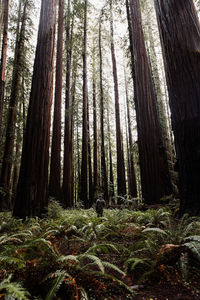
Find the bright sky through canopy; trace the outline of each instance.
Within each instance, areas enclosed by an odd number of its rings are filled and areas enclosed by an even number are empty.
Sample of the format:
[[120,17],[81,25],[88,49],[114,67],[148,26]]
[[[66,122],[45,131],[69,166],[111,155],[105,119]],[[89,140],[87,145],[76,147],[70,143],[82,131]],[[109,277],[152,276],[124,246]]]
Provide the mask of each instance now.
[[105,4],[105,0],[89,0],[91,4],[93,4],[97,9],[101,9],[104,5]]

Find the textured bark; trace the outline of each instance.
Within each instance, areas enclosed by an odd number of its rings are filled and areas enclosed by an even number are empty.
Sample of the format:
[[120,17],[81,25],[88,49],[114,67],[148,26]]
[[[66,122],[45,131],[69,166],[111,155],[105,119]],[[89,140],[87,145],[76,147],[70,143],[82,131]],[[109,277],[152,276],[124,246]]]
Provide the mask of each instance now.
[[102,58],[101,31],[101,21],[100,19],[99,26],[99,52],[100,72],[100,120],[101,140],[101,171],[102,185],[102,189],[104,193],[104,198],[107,203],[108,201],[108,187],[107,170],[106,165],[105,146],[104,127],[104,99],[103,80],[103,66],[102,68],[103,62]]
[[61,116],[62,94],[62,73],[63,69],[62,65],[63,53],[63,32],[64,0],[60,0],[59,3],[58,29],[57,38],[57,50],[56,69],[55,92],[54,109],[53,132],[52,140],[51,159],[50,175],[49,188],[49,196],[57,198],[55,199],[60,200],[61,194],[61,181],[60,183],[61,177]]
[[71,97],[70,92],[71,76],[71,64],[72,48],[71,43],[72,45],[72,34],[70,34],[70,27],[71,11],[70,9],[71,1],[68,1],[67,17],[66,32],[66,49],[67,55],[66,78],[66,88],[65,111],[65,125],[64,148],[64,158],[63,181],[63,203],[65,207],[72,207],[73,205],[73,198],[72,194],[73,186],[73,180],[72,159],[72,142],[71,137],[72,139],[71,130],[72,132],[71,115]]
[[[7,56],[8,38],[8,29],[9,9],[9,0],[3,0],[3,3],[0,4],[0,8],[3,8],[2,14],[3,28],[3,33],[2,50],[1,54],[0,71],[0,136],[1,138],[2,122],[3,105],[4,99],[5,81],[6,61]],[[0,21],[0,23],[0,28],[2,25]]]
[[137,188],[135,172],[134,166],[133,151],[133,141],[131,124],[130,109],[128,93],[128,88],[126,78],[126,73],[125,75],[125,85],[126,103],[127,114],[128,132],[127,136],[128,150],[127,148],[128,160],[129,178],[128,177],[129,183],[129,195],[132,197],[137,197]]
[[162,136],[156,106],[156,99],[154,93],[153,84],[146,51],[141,23],[141,17],[139,1],[137,0],[131,0],[131,14],[132,20],[131,27],[133,31],[130,35],[132,42],[132,46],[134,50],[134,63],[133,71],[135,81],[134,85],[135,95],[136,93],[135,103],[137,123],[138,135],[138,142],[140,162],[142,193],[146,203],[151,204],[159,202],[161,197],[170,193],[168,186],[169,179],[169,172],[166,166],[167,164],[165,150],[163,146]]
[[[14,140],[15,130],[16,116],[17,106],[19,94],[20,81],[21,71],[21,67],[23,60],[24,38],[26,22],[27,14],[27,10],[28,0],[26,0],[23,10],[21,25],[19,33],[17,32],[15,51],[14,64],[12,78],[12,82],[10,99],[9,106],[7,123],[5,144],[1,174],[0,181],[0,185],[4,191],[4,195],[0,194],[0,207],[3,211],[11,208],[9,193],[10,186],[11,184],[12,164],[14,148]],[[19,11],[18,22],[20,22],[21,7],[19,4]]]
[[95,197],[98,189],[98,143],[97,126],[97,113],[96,96],[96,84],[95,79],[93,74],[93,177],[94,183],[93,181],[94,189],[94,195]]
[[155,4],[160,32],[161,41],[164,58],[165,69],[171,110],[172,126],[175,138],[175,145],[177,154],[179,178],[180,184],[179,184],[181,200],[180,214],[188,213],[192,215],[200,215],[200,187],[199,183],[200,163],[200,88],[199,80],[200,66],[199,44],[200,38],[200,27],[198,18],[195,9],[194,4],[192,0],[185,1],[179,0],[166,0],[163,4],[163,1],[155,0]]
[[107,110],[107,118],[108,130],[108,134],[109,150],[109,168],[110,166],[109,171],[109,198],[110,198],[113,203],[114,201],[115,196],[114,187],[114,182],[113,165],[112,154],[111,139],[110,122],[109,114],[109,110]]
[[89,105],[87,101],[87,112],[88,128],[88,168],[89,184],[89,202],[88,207],[90,207],[92,206],[94,201],[93,197],[94,195],[93,191],[94,191],[93,187],[93,183],[92,168],[92,162],[91,151],[90,134],[89,117]]
[[56,0],[42,0],[38,36],[32,83],[29,106],[27,119],[26,132],[23,145],[21,164],[19,179],[17,190],[16,201],[14,207],[13,215],[24,219],[27,216],[42,216],[48,203],[48,173],[49,153],[50,131],[50,123],[53,83],[53,65],[54,55],[56,8]]
[[110,0],[110,24],[111,44],[111,55],[112,59],[113,75],[114,84],[115,104],[115,109],[116,129],[116,138],[117,158],[117,187],[118,195],[123,197],[126,193],[125,169],[124,162],[123,149],[122,145],[123,145],[121,132],[120,117],[119,99],[118,84],[118,80],[117,69],[115,53],[114,42],[114,31],[113,26],[112,5],[112,0]]
[[81,200],[86,208],[90,207],[89,206],[88,197],[88,131],[87,106],[88,98],[87,77],[87,10],[88,2],[89,1],[85,0],[84,19],[84,31],[83,52],[83,113],[82,134],[82,152],[81,173],[81,189],[80,194]]

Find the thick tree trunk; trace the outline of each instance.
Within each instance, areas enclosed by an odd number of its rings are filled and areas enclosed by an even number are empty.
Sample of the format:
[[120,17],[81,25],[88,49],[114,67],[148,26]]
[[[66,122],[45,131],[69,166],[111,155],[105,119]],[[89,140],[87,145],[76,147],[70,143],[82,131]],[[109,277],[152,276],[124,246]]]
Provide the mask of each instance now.
[[82,153],[81,174],[81,191],[80,196],[85,208],[89,208],[88,195],[88,131],[87,106],[88,98],[87,77],[87,10],[88,2],[89,1],[85,0],[84,19],[84,32],[83,53],[83,110],[82,141]]
[[122,145],[123,145],[121,132],[120,117],[119,99],[118,84],[118,80],[117,69],[115,53],[114,42],[114,32],[113,25],[112,4],[112,0],[110,0],[110,24],[111,44],[111,52],[113,71],[114,88],[115,100],[115,108],[116,128],[116,137],[117,157],[117,187],[118,195],[123,197],[126,193],[126,189],[125,170],[124,161],[123,150]]
[[[14,64],[12,78],[11,94],[10,99],[8,114],[6,133],[6,138],[3,159],[2,167],[1,171],[0,184],[4,191],[4,195],[0,195],[0,206],[2,210],[6,209],[6,210],[11,208],[11,203],[9,202],[10,198],[9,195],[9,191],[11,183],[12,163],[14,147],[14,136],[16,119],[16,115],[17,105],[19,94],[21,67],[23,59],[23,52],[24,46],[25,30],[27,14],[27,10],[28,0],[26,0],[24,5],[20,30],[18,35],[18,29],[17,32],[15,51]],[[19,15],[18,22],[20,22],[21,7],[19,4]]]
[[162,196],[172,193],[169,189],[169,184],[170,180],[166,157],[165,148],[164,150],[160,126],[156,106],[156,99],[154,94],[154,90],[144,41],[144,37],[141,24],[141,17],[139,1],[137,0],[131,0],[131,10],[132,22],[131,27],[134,31],[130,34],[134,51],[134,67],[133,69],[135,82],[134,87],[136,95],[135,102],[136,113],[138,133],[138,142],[140,162],[142,193],[146,203],[150,204],[158,202]]
[[50,125],[51,109],[53,85],[53,65],[54,55],[55,33],[56,7],[56,0],[42,0],[40,19],[38,36],[36,54],[34,65],[32,84],[25,136],[23,146],[21,165],[18,185],[17,190],[16,201],[14,207],[13,215],[24,219],[27,216],[41,216],[48,204],[48,173],[49,153],[50,131]]
[[[8,38],[8,29],[9,9],[9,0],[3,0],[3,3],[0,4],[0,9],[3,8],[3,11],[1,12],[2,16],[3,24],[3,33],[2,50],[1,54],[0,71],[0,137],[1,139],[2,121],[3,105],[4,99],[5,81],[6,61],[7,56]],[[1,22],[0,21],[0,26],[2,26]]]
[[61,176],[61,116],[62,94],[62,76],[63,66],[62,68],[63,62],[62,63],[63,55],[63,32],[64,0],[60,0],[59,3],[58,29],[57,38],[57,48],[56,71],[55,92],[54,109],[53,132],[52,140],[51,159],[50,175],[49,188],[49,195],[59,200],[61,196],[61,180],[60,182]]
[[100,72],[100,119],[101,139],[101,171],[102,185],[102,189],[104,194],[104,198],[107,203],[108,201],[108,188],[107,171],[106,164],[105,147],[104,128],[104,99],[103,80],[103,62],[102,58],[101,31],[101,21],[100,19],[99,26],[99,52]]
[[200,67],[199,40],[200,42],[200,27],[198,18],[195,9],[194,4],[192,0],[185,1],[179,0],[165,0],[165,2],[159,0],[155,0],[155,4],[160,33],[162,47],[164,58],[166,76],[169,95],[172,123],[175,139],[175,144],[177,155],[180,186],[181,203],[180,214],[188,213],[192,215],[200,215],[200,187],[199,183],[200,165],[200,85],[199,81]]

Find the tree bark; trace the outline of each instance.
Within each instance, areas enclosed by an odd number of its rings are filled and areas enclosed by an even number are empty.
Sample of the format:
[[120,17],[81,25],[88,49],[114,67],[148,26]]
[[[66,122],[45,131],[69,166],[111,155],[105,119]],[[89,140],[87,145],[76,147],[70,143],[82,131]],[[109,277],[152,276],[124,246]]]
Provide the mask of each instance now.
[[[114,88],[115,100],[115,109],[116,129],[116,137],[117,157],[117,186],[118,196],[124,196],[126,193],[126,189],[125,170],[124,161],[123,150],[122,145],[123,145],[121,132],[120,117],[119,99],[118,84],[118,80],[117,69],[115,53],[114,42],[114,30],[113,25],[112,4],[112,0],[110,0],[110,24],[111,44],[111,52],[113,71]],[[121,200],[119,200],[119,205],[121,202]]]
[[89,208],[88,193],[88,129],[87,108],[88,97],[87,78],[87,12],[88,2],[89,1],[85,0],[84,17],[84,31],[83,52],[83,110],[82,141],[82,153],[81,174],[81,187],[80,196],[85,208]]
[[130,109],[129,98],[128,93],[128,89],[126,77],[126,73],[125,76],[125,85],[126,103],[127,114],[128,128],[128,132],[127,136],[128,140],[128,149],[127,153],[129,162],[129,170],[130,174],[128,180],[129,178],[129,192],[131,197],[137,197],[137,188],[135,172],[133,154],[133,141],[131,124]]
[[64,148],[64,158],[63,181],[63,203],[65,207],[72,207],[73,205],[73,201],[72,192],[73,188],[72,184],[73,182],[72,159],[72,142],[71,137],[72,139],[71,130],[72,132],[71,115],[71,95],[70,91],[71,77],[71,70],[72,42],[72,32],[70,35],[70,27],[71,11],[70,9],[71,1],[68,1],[67,17],[66,32],[66,49],[67,55],[66,78],[66,88],[65,111],[65,125]]
[[108,201],[108,187],[107,170],[106,165],[105,146],[104,127],[104,99],[103,80],[103,68],[102,51],[102,47],[101,28],[101,19],[99,22],[99,52],[100,72],[100,119],[101,139],[101,171],[102,185],[102,189],[104,194],[104,198],[107,203]]
[[[14,62],[11,91],[9,106],[7,124],[5,145],[3,159],[2,167],[1,171],[0,184],[4,191],[4,195],[0,195],[0,209],[5,210],[11,209],[10,197],[9,196],[9,191],[11,183],[12,165],[13,154],[14,148],[14,137],[16,118],[16,113],[19,94],[20,81],[21,71],[21,67],[23,59],[23,55],[22,55],[24,47],[25,31],[27,14],[27,10],[28,0],[24,4],[20,30],[17,29],[16,41]],[[21,2],[19,5],[18,28],[19,27],[21,12]]]
[[57,50],[56,69],[55,92],[54,109],[53,132],[52,140],[51,159],[50,173],[49,188],[49,195],[59,200],[61,196],[61,116],[62,94],[62,82],[63,60],[63,30],[64,8],[64,0],[60,0],[59,3],[58,29],[57,38]]
[[[2,13],[3,19],[3,33],[2,50],[1,54],[0,71],[0,136],[1,138],[2,122],[3,105],[4,99],[5,81],[6,61],[7,56],[8,40],[8,29],[9,9],[9,0],[3,0],[3,3],[0,4],[0,8],[3,8],[3,15]],[[2,26],[1,22],[0,21],[0,26]]]
[[140,162],[142,193],[146,203],[151,204],[160,202],[160,198],[171,193],[171,188],[169,191],[169,183],[170,179],[165,150],[163,146],[163,138],[161,132],[156,106],[156,102],[150,68],[144,41],[144,37],[141,24],[141,17],[139,1],[137,0],[131,0],[131,14],[132,20],[131,27],[133,31],[130,35],[134,51],[134,65],[133,69],[135,82],[134,89],[136,94],[135,103],[138,134],[138,142]]
[[31,216],[42,216],[48,203],[48,173],[49,153],[50,131],[50,125],[51,109],[53,85],[53,65],[54,55],[55,33],[56,9],[56,0],[42,0],[37,45],[34,66],[31,92],[27,119],[26,132],[23,145],[21,164],[19,179],[17,190],[16,201],[14,207],[13,216],[24,219]]
[[163,4],[163,1],[155,0],[155,4],[160,34],[165,67],[171,112],[172,124],[172,128],[174,132],[176,152],[177,152],[179,180],[179,185],[181,201],[180,214],[188,213],[191,215],[200,215],[200,187],[199,183],[200,163],[200,85],[199,81],[200,65],[199,43],[200,39],[200,26],[196,11],[192,0],[185,1],[177,0],[166,0]]

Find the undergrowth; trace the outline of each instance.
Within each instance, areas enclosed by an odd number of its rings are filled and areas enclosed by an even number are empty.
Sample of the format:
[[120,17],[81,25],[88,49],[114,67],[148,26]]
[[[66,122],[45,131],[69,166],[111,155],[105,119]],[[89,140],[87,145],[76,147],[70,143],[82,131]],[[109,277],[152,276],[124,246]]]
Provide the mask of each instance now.
[[0,298],[11,299],[63,299],[88,300],[119,299],[119,295],[124,295],[124,299],[134,299],[135,295],[134,286],[150,280],[158,281],[167,281],[173,284],[177,282],[183,284],[190,284],[192,276],[199,276],[200,256],[200,219],[184,216],[179,220],[174,218],[169,208],[162,208],[155,210],[148,210],[144,212],[127,209],[119,210],[120,209],[105,210],[103,218],[97,218],[93,209],[85,210],[63,210],[57,202],[51,200],[48,215],[45,219],[29,219],[24,223],[20,220],[13,219],[8,213],[0,213]]

